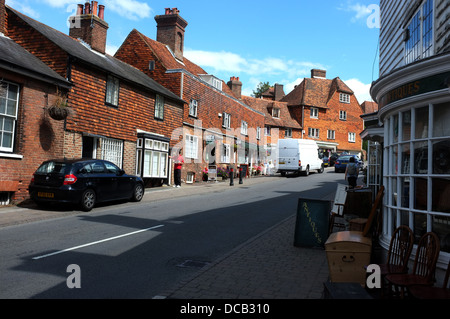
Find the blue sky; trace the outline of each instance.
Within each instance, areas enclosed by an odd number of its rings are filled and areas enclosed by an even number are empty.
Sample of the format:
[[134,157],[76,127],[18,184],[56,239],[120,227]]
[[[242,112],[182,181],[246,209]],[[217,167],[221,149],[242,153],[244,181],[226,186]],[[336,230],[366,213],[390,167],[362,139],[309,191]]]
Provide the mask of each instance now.
[[[105,5],[105,19],[109,25],[107,43],[107,52],[113,54],[133,28],[156,40],[156,28],[155,15],[164,14],[164,8],[178,8],[180,14],[188,23],[185,35],[185,56],[208,72],[227,82],[231,76],[238,76],[243,84],[243,95],[250,95],[260,82],[283,83],[286,95],[306,77],[310,77],[310,69],[315,68],[327,69],[327,78],[340,77],[355,92],[359,102],[371,99],[369,92],[371,82],[378,78],[378,44],[379,28],[374,25],[379,1],[363,0],[323,0],[319,1],[307,0],[236,0],[222,1],[200,0],[98,0],[99,4]],[[76,5],[87,1],[57,0],[6,0],[6,4],[64,33],[68,33],[67,18],[75,13]]]

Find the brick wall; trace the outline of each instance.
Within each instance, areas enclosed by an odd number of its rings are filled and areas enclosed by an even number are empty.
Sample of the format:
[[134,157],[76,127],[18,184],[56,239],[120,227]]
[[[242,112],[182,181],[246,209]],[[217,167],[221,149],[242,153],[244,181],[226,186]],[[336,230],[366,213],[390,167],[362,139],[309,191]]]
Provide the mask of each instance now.
[[5,27],[6,11],[5,4],[5,0],[0,0],[0,33],[6,33]]
[[64,122],[51,119],[45,110],[46,106],[51,105],[56,98],[56,88],[38,81],[15,74],[1,69],[0,72],[4,80],[20,85],[19,105],[18,114],[16,125],[16,135],[14,141],[14,155],[20,155],[24,157],[16,158],[0,157],[0,185],[6,181],[14,181],[18,186],[17,192],[13,195],[13,200],[17,202],[28,198],[28,186],[34,172],[43,161],[53,158],[59,158],[63,156],[63,147],[61,142],[64,138],[63,136]]
[[[320,136],[318,140],[338,143],[338,151],[345,151],[360,152],[362,149],[362,141],[359,134],[363,131],[363,121],[359,116],[363,114],[361,108],[355,96],[351,94],[350,104],[343,103],[339,102],[339,92],[335,92],[328,104],[328,109],[319,109],[319,114],[318,119],[310,118],[310,108],[305,106],[304,114],[305,112],[304,122],[305,138],[311,139],[308,136],[308,128],[320,129]],[[335,140],[327,140],[327,130],[335,130]],[[355,133],[356,137],[355,143],[349,142],[348,132]],[[347,111],[347,120],[345,121],[339,119],[341,109],[342,111]],[[295,114],[301,113],[301,108],[296,108]]]

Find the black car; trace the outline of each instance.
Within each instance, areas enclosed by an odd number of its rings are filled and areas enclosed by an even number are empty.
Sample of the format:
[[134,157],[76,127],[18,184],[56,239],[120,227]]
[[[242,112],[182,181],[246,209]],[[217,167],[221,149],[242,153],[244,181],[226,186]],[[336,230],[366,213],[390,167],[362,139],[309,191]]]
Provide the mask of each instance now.
[[59,203],[69,203],[80,205],[81,209],[85,211],[89,211],[94,207],[96,203],[117,200],[128,199],[134,201],[140,201],[143,197],[145,189],[143,181],[139,176],[128,175],[116,165],[108,161],[102,160],[87,160],[83,159],[71,160],[64,159],[60,160],[49,160],[42,163],[36,171],[29,186],[30,197],[39,205],[45,205],[52,202]]

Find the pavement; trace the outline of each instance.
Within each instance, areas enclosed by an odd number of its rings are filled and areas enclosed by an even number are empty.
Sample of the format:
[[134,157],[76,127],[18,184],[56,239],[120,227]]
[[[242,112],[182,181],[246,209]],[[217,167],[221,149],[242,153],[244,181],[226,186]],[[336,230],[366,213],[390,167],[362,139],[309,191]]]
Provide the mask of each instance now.
[[[293,215],[247,241],[234,249],[224,256],[202,268],[190,278],[165,291],[161,291],[154,299],[320,299],[324,298],[324,284],[329,278],[328,264],[325,250],[321,248],[305,248],[294,246],[294,235],[297,216]],[[206,182],[189,185],[185,184],[180,188],[175,188],[168,186],[145,190],[152,196],[144,196],[143,201],[156,201],[208,192],[221,192],[232,187],[250,187],[256,183],[264,183],[281,177],[275,175],[247,178],[240,185],[238,179],[234,179],[234,186],[229,186],[229,181],[219,182]],[[56,211],[36,209],[33,203],[29,202],[16,206],[0,208],[0,227],[6,227],[26,223],[84,213],[80,211]],[[334,194],[330,194],[326,200],[334,200]]]

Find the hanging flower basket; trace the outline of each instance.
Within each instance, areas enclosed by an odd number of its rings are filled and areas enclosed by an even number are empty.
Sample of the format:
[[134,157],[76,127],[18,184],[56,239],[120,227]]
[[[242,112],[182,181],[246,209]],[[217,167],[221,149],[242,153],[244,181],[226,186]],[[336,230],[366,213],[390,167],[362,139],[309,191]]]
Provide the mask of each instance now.
[[47,109],[48,113],[52,119],[59,120],[63,120],[67,118],[67,117],[70,113],[70,109],[67,104],[67,97],[61,93],[58,93],[57,96],[55,103],[48,107]]

